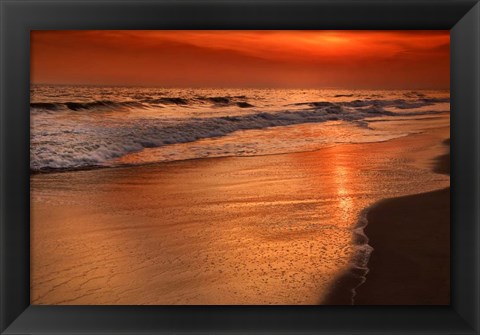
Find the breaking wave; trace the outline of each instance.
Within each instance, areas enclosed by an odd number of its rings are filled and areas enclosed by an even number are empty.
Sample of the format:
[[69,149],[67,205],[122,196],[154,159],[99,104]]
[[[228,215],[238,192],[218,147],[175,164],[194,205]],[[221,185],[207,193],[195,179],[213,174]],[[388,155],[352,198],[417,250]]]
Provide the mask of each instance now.
[[197,141],[202,139],[226,136],[236,131],[266,129],[264,128],[333,121],[359,122],[373,116],[398,116],[427,115],[443,113],[438,111],[423,111],[399,113],[384,110],[380,107],[370,106],[351,110],[338,105],[326,103],[320,107],[317,103],[316,108],[297,111],[261,112],[243,115],[202,118],[190,118],[185,120],[169,121],[158,119],[137,119],[131,122],[110,122],[106,125],[90,124],[80,126],[75,122],[65,123],[60,127],[53,129],[33,131],[31,137],[31,171],[42,171],[78,169],[105,166],[107,161],[131,153],[140,151],[144,149]]
[[[312,90],[289,89],[170,88],[67,86],[32,85],[30,109],[31,114],[30,167],[32,171],[41,172],[117,166],[131,162],[141,164],[148,155],[152,154],[151,160],[176,160],[188,158],[251,155],[317,148],[328,144],[386,140],[419,131],[420,127],[414,125],[422,120],[440,123],[447,117],[449,97],[449,91]],[[306,123],[320,126],[304,127]],[[396,124],[388,123],[392,120],[399,120]]]

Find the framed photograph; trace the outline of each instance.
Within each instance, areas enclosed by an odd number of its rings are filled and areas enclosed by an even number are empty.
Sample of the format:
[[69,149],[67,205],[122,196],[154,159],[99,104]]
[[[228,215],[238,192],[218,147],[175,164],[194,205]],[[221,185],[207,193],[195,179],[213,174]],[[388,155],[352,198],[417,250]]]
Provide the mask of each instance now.
[[84,334],[119,333],[392,333],[479,334],[479,292],[480,34],[480,4],[476,1],[209,1],[1,1],[1,286],[0,333],[9,334],[79,333]]

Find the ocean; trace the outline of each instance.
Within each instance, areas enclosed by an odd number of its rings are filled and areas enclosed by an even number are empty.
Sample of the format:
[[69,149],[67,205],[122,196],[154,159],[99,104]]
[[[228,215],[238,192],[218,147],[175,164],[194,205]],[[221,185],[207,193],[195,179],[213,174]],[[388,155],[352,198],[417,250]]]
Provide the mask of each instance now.
[[104,87],[32,85],[31,90],[31,159],[30,168],[32,172],[46,172],[142,164],[210,157],[249,156],[308,151],[343,143],[359,143],[385,141],[421,131],[427,127],[449,124],[449,91],[402,91],[315,89],[175,89],[130,87]]

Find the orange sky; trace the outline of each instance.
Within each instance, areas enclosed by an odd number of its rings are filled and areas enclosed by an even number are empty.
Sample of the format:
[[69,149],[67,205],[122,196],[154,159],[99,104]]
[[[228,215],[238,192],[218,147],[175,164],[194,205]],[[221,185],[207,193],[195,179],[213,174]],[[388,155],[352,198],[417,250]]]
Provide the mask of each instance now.
[[310,88],[334,87],[339,88],[403,88],[408,89],[431,88],[449,88],[449,31],[111,31],[32,31],[31,36],[31,79],[32,83],[114,85],[131,85],[173,87],[275,87]]

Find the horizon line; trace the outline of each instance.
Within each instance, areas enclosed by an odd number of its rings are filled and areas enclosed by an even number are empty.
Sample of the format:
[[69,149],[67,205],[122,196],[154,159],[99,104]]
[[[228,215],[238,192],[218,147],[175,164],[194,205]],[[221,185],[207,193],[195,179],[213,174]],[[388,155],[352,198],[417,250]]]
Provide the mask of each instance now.
[[450,91],[450,87],[438,88],[421,87],[423,88],[413,87],[408,88],[404,87],[391,88],[371,87],[358,87],[354,88],[348,87],[336,87],[332,86],[318,87],[299,87],[293,86],[289,87],[257,86],[172,86],[150,85],[120,84],[97,84],[75,83],[32,83],[31,81],[30,86],[65,86],[88,87],[113,87],[136,88],[147,88],[170,89],[281,89],[304,90],[323,90],[321,89],[330,90],[382,90],[386,91],[397,90],[446,90]]

